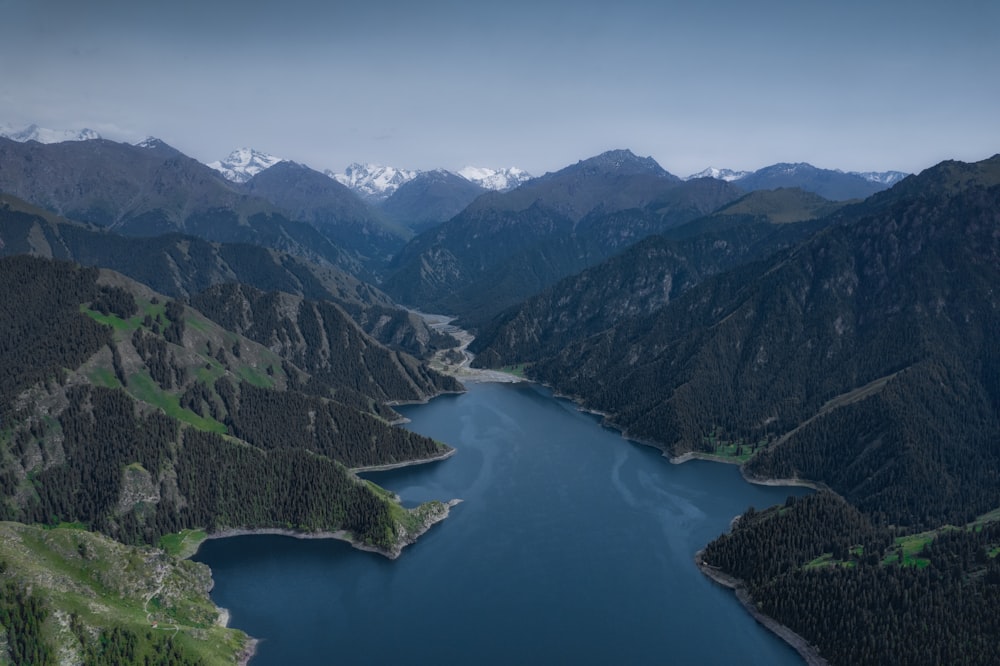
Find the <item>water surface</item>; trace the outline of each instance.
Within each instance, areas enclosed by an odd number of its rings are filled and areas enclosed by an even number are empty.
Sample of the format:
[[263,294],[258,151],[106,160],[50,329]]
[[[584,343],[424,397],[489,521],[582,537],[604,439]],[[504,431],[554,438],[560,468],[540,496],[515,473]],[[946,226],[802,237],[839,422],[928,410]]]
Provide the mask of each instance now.
[[262,640],[252,665],[347,663],[412,664],[446,663],[703,664],[801,664],[798,654],[748,616],[731,594],[703,577],[692,562],[695,552],[726,529],[732,517],[752,505],[762,509],[804,489],[755,486],[744,482],[735,466],[697,461],[672,466],[654,449],[630,443],[566,401],[533,384],[472,384],[467,394],[440,397],[427,404],[399,408],[411,421],[407,427],[455,446],[459,451],[446,461],[368,475],[412,505],[429,499],[464,499],[445,521],[432,529],[394,561],[356,550],[344,542],[259,535],[208,541],[195,558],[212,566],[216,583],[212,599],[231,611],[231,624]]

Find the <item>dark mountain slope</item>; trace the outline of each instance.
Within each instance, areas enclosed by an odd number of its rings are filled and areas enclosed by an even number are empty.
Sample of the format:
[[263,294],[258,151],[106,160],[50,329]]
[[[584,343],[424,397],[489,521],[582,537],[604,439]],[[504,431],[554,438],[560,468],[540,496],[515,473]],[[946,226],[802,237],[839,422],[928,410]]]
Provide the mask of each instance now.
[[248,195],[213,170],[161,143],[145,147],[100,140],[51,144],[18,143],[0,137],[0,190],[70,219],[90,223],[128,235],[144,237],[183,232],[213,241],[251,243],[338,266],[355,274],[361,269],[358,259],[343,251],[311,225],[289,219],[274,204]]
[[325,301],[312,301],[278,292],[263,292],[248,286],[231,283],[214,287],[196,296],[191,304],[221,326],[258,342],[310,374],[315,380],[333,388],[345,388],[381,402],[424,400],[442,391],[456,391],[461,388],[455,380],[430,371],[408,355],[385,348],[366,335],[340,307]]
[[1000,233],[999,157],[976,165],[945,163],[905,182],[904,190],[886,192],[837,214],[836,223],[798,247],[701,283],[651,317],[628,320],[616,328],[570,346],[533,369],[537,377],[607,413],[633,436],[663,442],[673,453],[711,449],[716,438],[755,448],[763,441],[772,444],[747,465],[747,473],[783,477],[799,476],[825,482],[853,502],[898,523],[914,525],[959,520],[999,505],[1000,442],[1000,358],[993,338],[1000,325]]
[[599,208],[605,212],[643,207],[657,200],[662,194],[683,181],[666,171],[650,157],[640,158],[628,150],[612,150],[579,162],[560,170],[529,181],[510,192],[491,194],[479,199],[471,205],[470,212],[488,209],[508,211],[524,210],[539,203],[575,221]]
[[[360,541],[393,552],[413,527],[413,516],[343,467],[397,462],[441,455],[443,448],[431,440],[388,425],[366,402],[378,398],[342,390],[285,362],[265,347],[214,324],[196,311],[163,298],[121,275],[22,255],[0,259],[0,302],[4,308],[0,374],[4,379],[0,408],[4,427],[0,441],[0,518],[43,523],[78,522],[128,543],[155,544],[160,535],[186,528],[289,527],[305,531],[347,529]],[[408,398],[412,379],[406,368],[385,367],[378,373],[400,372],[400,381],[378,388],[388,397]],[[356,351],[330,348],[327,357],[351,356]],[[365,351],[375,359],[378,346],[370,340]]]
[[385,290],[399,301],[425,309],[459,314],[467,325],[478,325],[507,307],[653,233],[659,233],[707,213],[739,196],[739,192],[728,184],[707,179],[685,183],[668,174],[649,158],[639,159],[627,151],[613,151],[531,181],[508,193],[482,195],[458,216],[412,240],[395,261],[396,271],[385,283]]
[[371,274],[378,271],[403,246],[408,235],[402,228],[390,226],[376,210],[364,202],[350,189],[322,173],[291,161],[283,161],[261,172],[248,181],[244,186],[247,192],[270,202],[287,213],[291,219],[307,222],[320,231],[336,245],[353,254],[359,263]]
[[380,205],[380,209],[390,221],[415,233],[419,233],[436,226],[458,214],[487,190],[481,186],[453,173],[443,170],[435,170],[420,173],[411,180],[404,183],[387,199]]
[[854,199],[863,199],[886,188],[884,184],[870,181],[859,175],[833,170],[818,168],[806,163],[779,163],[759,170],[732,182],[745,190],[771,190],[779,188],[796,188],[815,193],[827,199],[835,201],[844,201]]
[[[780,249],[796,244],[819,228],[819,224],[803,223],[778,226],[740,216],[740,223],[730,219],[718,232],[688,236],[683,227],[676,229],[682,240],[675,241],[663,236],[651,236],[602,263],[564,279],[552,287],[504,313],[482,326],[469,350],[477,354],[475,365],[489,367],[538,362],[557,354],[568,344],[581,341],[630,319],[647,316],[663,308],[683,293],[709,277],[745,263],[761,259]],[[691,225],[708,226],[698,220]]]
[[744,216],[756,219],[762,219],[775,224],[804,221],[829,216],[845,204],[826,199],[817,194],[797,188],[779,188],[772,190],[758,190],[748,194],[720,209],[712,217],[725,217]]
[[333,301],[345,309],[365,330],[382,342],[422,357],[442,343],[422,320],[397,306],[382,292],[332,266],[321,266],[287,254],[248,244],[220,244],[178,234],[149,238],[125,237],[98,228],[67,221],[12,197],[0,194],[0,255],[25,253],[60,259],[68,259],[87,265],[111,268],[170,296],[188,298],[215,285],[231,282],[245,283],[263,291],[280,291],[312,299]]

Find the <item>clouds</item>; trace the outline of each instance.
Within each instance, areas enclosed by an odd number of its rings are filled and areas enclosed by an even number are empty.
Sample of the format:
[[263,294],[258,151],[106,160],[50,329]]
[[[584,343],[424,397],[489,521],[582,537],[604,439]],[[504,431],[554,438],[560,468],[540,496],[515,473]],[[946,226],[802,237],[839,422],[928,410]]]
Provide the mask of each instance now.
[[752,169],[778,160],[799,160],[848,169],[920,169],[941,155],[976,160],[1000,149],[1000,89],[983,75],[985,63],[1000,63],[1000,44],[988,33],[1000,20],[1000,9],[989,6],[898,3],[817,5],[813,3],[682,3],[512,2],[487,7],[473,2],[381,3],[308,2],[250,3],[21,2],[9,0],[5,13],[16,28],[0,46],[0,122],[119,127],[121,140],[155,134],[201,160],[217,159],[238,145],[250,145],[321,168],[340,168],[352,161],[378,160],[409,168],[460,167],[470,162],[497,166],[515,164],[536,172],[555,169],[604,149],[624,146],[655,157],[668,169],[685,175],[710,164]]

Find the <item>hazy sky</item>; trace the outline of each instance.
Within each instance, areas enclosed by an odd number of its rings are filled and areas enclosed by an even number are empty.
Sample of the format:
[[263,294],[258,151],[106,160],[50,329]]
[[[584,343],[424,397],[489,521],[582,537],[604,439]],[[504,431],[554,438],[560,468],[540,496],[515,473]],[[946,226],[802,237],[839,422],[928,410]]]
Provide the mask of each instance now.
[[419,169],[517,165],[539,176],[611,148],[629,148],[683,177],[708,166],[753,169],[781,161],[806,161],[825,168],[918,171],[944,159],[978,160],[1000,152],[1000,2],[985,0],[749,1],[683,2],[510,0],[490,3],[438,0],[403,2],[176,0],[0,0],[0,125],[37,125],[57,129],[94,128],[107,138],[132,142],[152,134],[201,161],[220,159],[239,146],[249,146],[320,169],[340,170],[355,160]]

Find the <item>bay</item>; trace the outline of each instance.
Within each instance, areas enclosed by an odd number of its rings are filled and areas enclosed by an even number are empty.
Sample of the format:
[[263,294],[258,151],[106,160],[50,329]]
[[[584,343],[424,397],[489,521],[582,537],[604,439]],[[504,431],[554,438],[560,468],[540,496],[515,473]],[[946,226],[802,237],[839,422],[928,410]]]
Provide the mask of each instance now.
[[696,460],[673,466],[655,449],[630,442],[541,386],[526,384],[470,384],[468,393],[438,397],[428,404],[400,407],[411,429],[454,446],[458,453],[444,461],[367,475],[412,505],[429,499],[464,500],[395,562],[333,540],[304,540],[272,535],[243,536],[207,541],[194,558],[210,565],[216,584],[211,597],[231,612],[231,624],[261,640],[251,666],[278,664],[570,663],[579,664],[802,664],[794,650],[758,624],[742,608],[732,593],[705,579],[693,562],[694,553],[726,529],[732,518],[750,506],[763,508],[810,491],[747,484],[735,466]]

